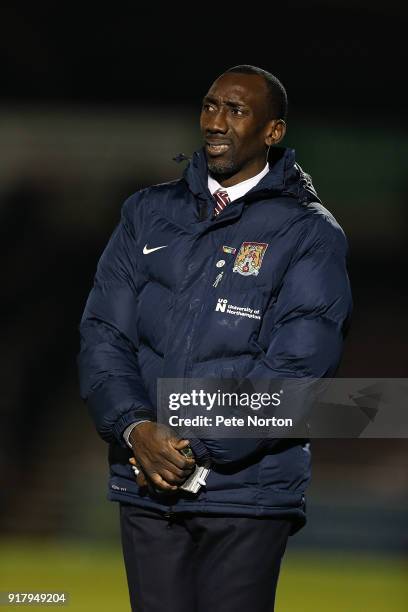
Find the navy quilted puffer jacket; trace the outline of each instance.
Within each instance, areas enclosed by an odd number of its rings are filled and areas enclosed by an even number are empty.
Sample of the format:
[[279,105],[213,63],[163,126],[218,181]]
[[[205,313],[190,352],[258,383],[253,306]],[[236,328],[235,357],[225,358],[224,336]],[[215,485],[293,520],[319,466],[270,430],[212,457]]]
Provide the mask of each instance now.
[[[293,148],[275,148],[270,151],[270,170],[252,190],[228,206],[219,216],[212,218],[214,201],[207,188],[207,168],[204,149],[195,152],[181,179],[147,188],[130,196],[123,206],[121,219],[99,262],[94,284],[81,321],[81,349],[79,360],[82,397],[86,399],[97,431],[110,445],[110,471],[109,498],[169,512],[198,512],[293,518],[293,532],[305,524],[305,489],[310,477],[310,446],[302,440],[263,441],[254,439],[191,440],[197,458],[211,458],[212,468],[206,485],[195,497],[185,492],[161,496],[139,488],[127,460],[132,455],[121,435],[129,424],[142,418],[155,420],[157,379],[191,377],[254,378],[333,377],[341,356],[343,339],[351,311],[351,295],[346,269],[347,239],[334,218],[321,204],[308,175],[297,165]],[[220,297],[232,304],[259,310],[260,318],[234,316],[215,308]],[[221,259],[226,260],[219,281],[220,268],[215,265]]]

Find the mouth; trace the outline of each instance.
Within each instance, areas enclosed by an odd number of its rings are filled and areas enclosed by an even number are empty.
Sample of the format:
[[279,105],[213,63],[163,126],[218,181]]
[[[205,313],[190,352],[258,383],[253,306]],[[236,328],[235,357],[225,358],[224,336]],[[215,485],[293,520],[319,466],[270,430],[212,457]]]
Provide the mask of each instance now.
[[206,150],[209,155],[213,156],[217,156],[222,155],[230,148],[230,144],[224,143],[211,143],[207,141],[206,144]]

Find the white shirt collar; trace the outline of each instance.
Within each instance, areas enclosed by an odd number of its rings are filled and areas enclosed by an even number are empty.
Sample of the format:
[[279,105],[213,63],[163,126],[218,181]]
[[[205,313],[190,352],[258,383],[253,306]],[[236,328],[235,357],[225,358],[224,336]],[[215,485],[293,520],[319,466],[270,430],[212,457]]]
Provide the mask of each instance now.
[[215,179],[208,175],[208,188],[212,196],[216,190],[220,188],[224,190],[228,193],[229,198],[231,202],[241,197],[256,185],[269,171],[269,165],[267,162],[262,171],[256,175],[250,178],[240,182],[230,187],[222,187]]

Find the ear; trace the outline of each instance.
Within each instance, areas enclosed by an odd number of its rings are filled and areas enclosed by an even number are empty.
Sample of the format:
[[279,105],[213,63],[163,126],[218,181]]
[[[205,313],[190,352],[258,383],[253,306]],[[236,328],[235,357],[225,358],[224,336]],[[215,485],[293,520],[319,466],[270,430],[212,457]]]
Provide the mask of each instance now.
[[286,123],[281,119],[272,119],[267,125],[265,140],[265,145],[269,146],[278,144],[284,137],[286,133]]

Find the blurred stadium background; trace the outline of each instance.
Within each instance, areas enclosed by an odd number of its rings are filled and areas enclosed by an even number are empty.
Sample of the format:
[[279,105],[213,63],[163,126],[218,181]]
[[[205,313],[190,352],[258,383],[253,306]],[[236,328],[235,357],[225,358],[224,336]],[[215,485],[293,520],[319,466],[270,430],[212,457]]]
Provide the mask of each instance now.
[[[284,145],[296,148],[298,161],[312,176],[320,197],[346,230],[350,244],[350,275],[356,307],[339,377],[407,377],[407,210],[408,186],[406,92],[400,78],[406,56],[407,11],[400,3],[332,2],[291,3],[289,8],[265,9],[240,17],[204,11],[188,27],[179,25],[185,11],[181,5],[140,9],[125,3],[119,14],[103,8],[82,10],[80,15],[45,5],[21,11],[11,6],[3,9],[0,44],[3,60],[0,111],[0,222],[2,261],[3,347],[0,446],[0,590],[68,590],[71,610],[129,610],[119,539],[117,506],[106,501],[106,447],[97,437],[78,395],[75,359],[78,348],[77,327],[97,261],[117,220],[124,198],[143,186],[177,178],[183,169],[171,159],[179,152],[189,155],[200,146],[198,119],[201,98],[218,73],[238,63],[253,63],[278,74],[289,93],[289,129]],[[308,498],[309,520],[307,527],[290,541],[278,593],[277,612],[363,612],[401,612],[408,608],[407,567],[407,440],[322,440],[313,442],[314,474]],[[216,42],[216,25],[220,23],[227,29],[223,48]]]

